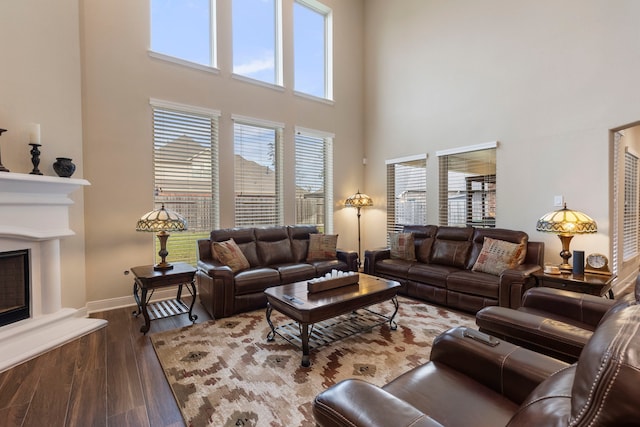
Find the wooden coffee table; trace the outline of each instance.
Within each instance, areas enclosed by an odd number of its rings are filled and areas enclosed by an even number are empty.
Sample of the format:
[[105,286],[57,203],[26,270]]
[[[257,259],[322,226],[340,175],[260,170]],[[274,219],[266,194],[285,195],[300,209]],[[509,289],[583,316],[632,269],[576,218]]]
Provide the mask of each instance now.
[[[277,334],[294,345],[302,349],[302,366],[306,367],[310,365],[309,355],[310,339],[317,345],[322,345],[372,328],[388,322],[392,331],[397,328],[394,318],[398,310],[398,302],[396,296],[400,286],[398,282],[360,273],[358,283],[334,289],[313,293],[307,291],[307,281],[300,282],[268,288],[265,292],[268,301],[266,313],[266,319],[271,329],[267,337],[267,341],[273,341]],[[367,309],[371,305],[383,302],[392,300],[395,310],[391,316],[386,316]],[[296,322],[276,327],[270,319],[273,308],[279,311]],[[330,319],[336,321],[326,322]],[[349,313],[349,316],[341,316]]]

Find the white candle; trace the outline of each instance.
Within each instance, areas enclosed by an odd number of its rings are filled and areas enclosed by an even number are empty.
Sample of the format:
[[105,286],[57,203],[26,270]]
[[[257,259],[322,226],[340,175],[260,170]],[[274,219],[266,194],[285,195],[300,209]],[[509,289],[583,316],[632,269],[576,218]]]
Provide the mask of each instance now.
[[29,135],[30,143],[34,143],[39,144],[40,142],[40,124],[35,123],[31,123],[30,126],[29,131]]

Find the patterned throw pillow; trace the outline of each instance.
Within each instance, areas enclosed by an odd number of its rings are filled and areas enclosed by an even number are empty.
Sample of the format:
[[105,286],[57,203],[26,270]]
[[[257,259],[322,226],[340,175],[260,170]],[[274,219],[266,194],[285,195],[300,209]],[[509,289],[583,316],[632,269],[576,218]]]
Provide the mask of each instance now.
[[236,243],[233,239],[221,242],[214,242],[213,247],[215,254],[220,261],[222,263],[230,267],[233,272],[236,273],[247,269],[251,266],[248,261]]
[[307,255],[307,261],[333,260],[337,259],[337,249],[336,251],[338,235],[331,235],[325,234],[313,233],[309,235],[309,243]]
[[474,271],[483,272],[495,275],[500,275],[504,270],[512,268],[518,265],[524,257],[523,254],[525,250],[524,244],[518,244],[500,240],[485,237],[482,249],[472,269]]
[[412,233],[403,233],[397,232],[395,233],[389,233],[390,251],[390,255],[392,259],[401,259],[409,261],[416,261],[414,237]]

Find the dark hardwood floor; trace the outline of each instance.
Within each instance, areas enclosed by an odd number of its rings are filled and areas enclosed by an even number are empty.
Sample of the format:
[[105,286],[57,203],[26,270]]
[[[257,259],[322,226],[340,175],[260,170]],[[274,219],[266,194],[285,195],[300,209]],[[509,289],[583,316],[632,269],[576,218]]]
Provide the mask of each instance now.
[[[144,335],[138,331],[144,321],[142,317],[132,317],[133,306],[117,309],[93,314],[91,317],[106,319],[109,323],[105,328],[80,338],[0,374],[0,425],[5,427],[58,426],[127,426],[172,427],[185,426],[180,412],[156,356],[148,334],[191,324],[186,314],[152,321],[149,333]],[[200,323],[211,319],[198,301],[193,308]]]

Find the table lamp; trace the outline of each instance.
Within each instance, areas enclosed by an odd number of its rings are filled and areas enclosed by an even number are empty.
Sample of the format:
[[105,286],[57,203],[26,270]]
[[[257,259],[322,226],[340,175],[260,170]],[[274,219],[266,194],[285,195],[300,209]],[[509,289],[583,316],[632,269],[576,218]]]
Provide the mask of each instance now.
[[167,231],[183,231],[187,230],[187,221],[180,215],[173,211],[165,209],[164,202],[160,208],[149,212],[144,215],[137,221],[136,231],[157,232],[157,236],[160,242],[160,250],[158,253],[162,261],[154,266],[154,270],[168,270],[174,268],[171,264],[166,262],[166,258],[168,254],[166,247],[167,241],[170,235]]
[[362,193],[358,190],[355,194],[347,198],[345,202],[345,207],[353,207],[357,208],[358,232],[358,269],[360,269],[361,263],[361,230],[360,226],[361,208],[366,207],[373,206],[373,202],[370,196]]
[[581,212],[568,209],[565,203],[563,208],[546,214],[537,221],[536,230],[543,232],[548,232],[557,234],[562,244],[562,251],[559,253],[563,261],[559,268],[564,271],[571,271],[573,267],[567,262],[572,255],[569,249],[571,240],[575,234],[580,234],[593,233],[597,232],[597,225],[595,221],[587,215]]

